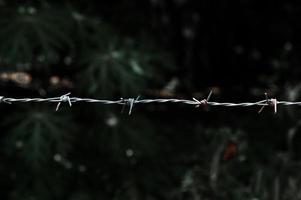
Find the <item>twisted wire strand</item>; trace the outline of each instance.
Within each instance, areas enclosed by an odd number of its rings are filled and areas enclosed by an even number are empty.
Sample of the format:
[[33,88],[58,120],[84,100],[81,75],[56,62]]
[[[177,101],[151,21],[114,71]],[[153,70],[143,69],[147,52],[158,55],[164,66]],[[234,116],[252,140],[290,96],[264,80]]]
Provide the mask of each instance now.
[[155,99],[143,99],[139,100],[139,97],[135,98],[132,98],[116,100],[96,99],[91,98],[69,97],[70,93],[68,93],[58,97],[44,98],[12,98],[8,97],[0,96],[0,102],[10,104],[19,102],[23,103],[36,102],[36,103],[47,102],[57,103],[57,107],[56,110],[58,110],[61,103],[68,102],[70,107],[72,106],[72,103],[80,102],[91,103],[97,103],[110,105],[115,104],[126,106],[130,106],[129,114],[131,114],[134,104],[143,104],[162,103],[160,104],[167,103],[175,103],[191,105],[198,107],[202,105],[205,106],[212,106],[235,107],[239,107],[262,106],[263,109],[266,106],[273,106],[276,114],[278,105],[289,106],[296,105],[301,106],[301,102],[295,101],[297,102],[291,101],[278,101],[275,99],[269,99],[266,94],[266,99],[261,101],[253,102],[243,102],[239,103],[225,102],[217,102],[209,101],[210,93],[207,99],[204,99],[200,101],[194,98],[192,100],[182,99],[161,99],[163,98]]

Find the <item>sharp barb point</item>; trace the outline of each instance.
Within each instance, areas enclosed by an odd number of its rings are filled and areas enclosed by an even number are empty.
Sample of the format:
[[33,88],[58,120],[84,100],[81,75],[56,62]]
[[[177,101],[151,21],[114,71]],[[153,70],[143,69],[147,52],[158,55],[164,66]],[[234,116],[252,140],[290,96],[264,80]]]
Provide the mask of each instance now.
[[210,97],[211,98],[213,91],[211,89],[210,92],[206,100],[209,101]]

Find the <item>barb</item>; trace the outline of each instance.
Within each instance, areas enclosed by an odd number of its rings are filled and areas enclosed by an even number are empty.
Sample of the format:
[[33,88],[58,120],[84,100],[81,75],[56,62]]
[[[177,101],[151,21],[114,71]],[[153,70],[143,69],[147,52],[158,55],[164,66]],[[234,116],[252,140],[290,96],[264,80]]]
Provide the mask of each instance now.
[[266,97],[265,100],[254,102],[230,103],[232,102],[214,102],[209,100],[212,95],[212,90],[206,99],[200,100],[193,98],[192,100],[180,99],[139,99],[139,95],[137,98],[131,98],[125,99],[121,98],[120,100],[110,100],[87,98],[71,97],[69,93],[63,95],[59,97],[45,98],[11,98],[0,96],[0,103],[5,103],[10,104],[19,102],[22,103],[34,102],[38,103],[45,102],[57,103],[56,110],[57,112],[63,102],[68,102],[69,106],[71,107],[73,103],[77,102],[94,103],[109,105],[115,104],[123,106],[122,113],[126,106],[129,106],[129,110],[128,114],[131,115],[134,105],[139,104],[147,104],[158,103],[162,104],[167,103],[176,103],[181,104],[192,105],[196,107],[205,106],[211,106],[234,107],[242,107],[261,106],[260,110],[257,112],[261,113],[266,106],[270,106],[273,107],[274,113],[277,113],[278,106],[291,106],[296,105],[301,106],[301,102],[295,101],[297,102],[287,101],[279,101],[275,98],[269,99],[267,93],[265,93]]
[[211,90],[207,98],[208,99],[204,99],[200,101],[194,98],[193,99],[196,103],[198,105],[194,106],[197,108],[201,106],[199,105],[203,105],[207,106],[208,104],[208,102],[212,94],[212,90]]
[[277,112],[277,102],[278,104],[277,99],[273,98],[275,99],[271,99],[272,105],[273,103],[274,110],[274,114],[278,113]]
[[265,93],[266,100],[266,104],[261,107],[261,109],[257,112],[260,114],[266,106],[272,106],[274,109],[274,114],[278,113],[277,112],[277,103],[278,105],[277,99],[273,98],[275,99],[270,99],[269,100],[268,95],[269,94]]
[[2,103],[3,102],[8,104],[12,104],[12,103],[5,100],[7,99],[3,96],[0,96],[0,102]]
[[71,100],[69,96],[71,93],[70,92],[66,94],[65,94],[60,97],[59,96],[59,100],[60,100],[58,104],[57,105],[56,110],[57,112],[62,102],[68,102],[70,107],[72,107],[72,105]]
[[137,102],[140,97],[139,95],[136,99],[132,98],[126,99],[121,98],[121,99],[123,102],[123,107],[121,112],[122,114],[126,105],[130,106],[129,107],[129,110],[128,115],[131,115],[134,104]]

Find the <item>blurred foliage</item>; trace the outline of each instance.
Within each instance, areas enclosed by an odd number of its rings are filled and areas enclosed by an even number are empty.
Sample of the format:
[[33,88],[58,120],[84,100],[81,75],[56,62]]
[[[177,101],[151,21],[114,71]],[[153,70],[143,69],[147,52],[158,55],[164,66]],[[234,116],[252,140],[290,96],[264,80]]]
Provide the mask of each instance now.
[[[82,64],[87,67],[80,76],[80,79],[83,80],[83,91],[85,91],[89,94],[102,94],[106,96],[111,96],[117,91],[121,96],[139,94],[143,88],[146,88],[146,80],[151,80],[152,76],[162,76],[158,74],[160,66],[155,66],[160,64],[160,58],[156,58],[156,56],[149,53],[147,49],[141,48],[141,45],[135,45],[131,39],[126,39],[126,41],[120,41],[120,39],[112,37],[109,41],[100,42],[99,48],[87,52],[87,54],[82,61]],[[88,77],[84,79],[83,77]],[[89,86],[87,90],[87,86]]]
[[0,24],[1,28],[0,35],[0,53],[2,61],[6,64],[27,63],[40,61],[48,63],[56,63],[60,57],[60,51],[71,48],[72,44],[68,37],[64,33],[65,25],[61,18],[64,17],[64,13],[59,13],[59,11],[55,9],[38,9],[32,6],[18,6],[17,8],[5,10],[2,15],[6,17],[1,17]]
[[[7,120],[3,121],[3,124],[10,127],[7,133],[9,136],[9,140],[7,140],[7,149],[9,154],[13,154],[17,151],[19,157],[23,158],[31,165],[35,168],[39,168],[43,166],[42,164],[52,158],[55,153],[66,155],[68,148],[70,151],[70,146],[69,144],[72,140],[72,124],[70,121],[70,116],[64,116],[62,115],[57,117],[49,108],[37,107],[31,107],[31,110],[18,110],[22,113],[16,113],[10,116]],[[16,148],[9,148],[14,147]]]
[[[258,100],[267,88],[271,95],[294,101],[299,100],[300,82],[298,24],[298,11],[301,7],[298,3],[289,1],[266,4],[261,1],[235,1],[218,3],[209,1],[162,0],[140,1],[88,1],[0,0],[0,80],[2,96],[57,96],[71,91],[75,96],[84,96],[115,99],[142,96],[189,98],[194,95],[204,97],[208,87],[214,87],[213,100],[226,99],[230,101]],[[122,106],[109,106],[76,103],[70,108],[63,104],[58,112],[54,111],[56,105],[41,105],[27,104],[22,106],[1,104],[0,167],[0,199],[57,199],[80,200],[107,199],[168,199],[182,200],[218,199],[261,200],[301,199],[300,152],[300,110],[293,108],[280,108],[276,116],[267,107],[260,116],[253,110],[241,110],[209,108],[210,112],[177,105],[135,106],[133,115],[128,116],[126,109],[121,114]],[[273,12],[263,21],[269,10]]]

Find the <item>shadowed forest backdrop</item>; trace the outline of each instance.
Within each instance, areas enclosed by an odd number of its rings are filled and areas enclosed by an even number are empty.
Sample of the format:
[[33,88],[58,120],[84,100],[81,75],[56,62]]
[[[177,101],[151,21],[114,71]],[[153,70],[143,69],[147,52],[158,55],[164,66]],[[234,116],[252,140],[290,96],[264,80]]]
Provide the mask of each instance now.
[[[59,96],[70,91],[73,96],[107,99],[115,99],[141,96],[141,98],[205,98],[212,88],[214,101],[239,102],[264,100],[264,91],[272,97],[283,100],[300,101],[301,48],[300,33],[301,2],[290,0],[285,1],[223,0],[219,1],[201,0],[135,0],[95,1],[0,0],[0,75],[1,95],[9,97],[44,97]],[[257,107],[245,108],[196,108],[186,105],[170,104],[136,105],[131,116],[120,112],[123,106],[77,103],[71,108],[63,103],[59,111],[55,113],[55,104],[46,103],[6,104],[2,102],[0,106],[1,115],[0,154],[0,198],[18,200],[46,200],[50,199],[79,200],[113,199],[132,200],[144,199],[149,200],[159,199],[174,200],[229,199],[233,200],[258,199],[301,199],[301,179],[300,168],[301,150],[300,122],[301,107],[280,107],[276,116],[271,108],[266,108],[259,116]]]

